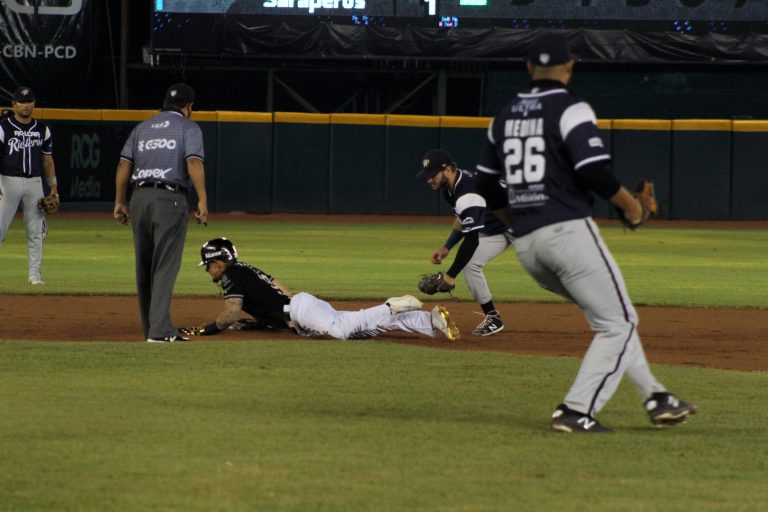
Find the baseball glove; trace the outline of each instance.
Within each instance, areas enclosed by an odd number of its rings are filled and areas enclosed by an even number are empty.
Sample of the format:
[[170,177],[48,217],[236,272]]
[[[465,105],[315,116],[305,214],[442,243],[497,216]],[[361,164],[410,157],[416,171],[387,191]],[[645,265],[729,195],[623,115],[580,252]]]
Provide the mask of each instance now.
[[640,202],[642,209],[642,215],[639,221],[633,223],[626,219],[623,211],[619,211],[619,217],[625,227],[634,230],[648,221],[651,215],[658,213],[658,204],[655,195],[654,185],[652,181],[647,179],[641,179],[635,186],[632,195]]
[[422,275],[418,283],[419,290],[426,294],[431,295],[440,292],[451,292],[455,287],[455,285],[449,284],[444,280],[442,272]]
[[38,207],[40,211],[44,214],[50,214],[54,213],[58,210],[60,201],[59,200],[59,195],[52,193],[38,200]]
[[179,329],[179,333],[183,336],[199,336],[203,335],[205,329],[205,325],[200,325],[202,326],[197,326],[181,328]]

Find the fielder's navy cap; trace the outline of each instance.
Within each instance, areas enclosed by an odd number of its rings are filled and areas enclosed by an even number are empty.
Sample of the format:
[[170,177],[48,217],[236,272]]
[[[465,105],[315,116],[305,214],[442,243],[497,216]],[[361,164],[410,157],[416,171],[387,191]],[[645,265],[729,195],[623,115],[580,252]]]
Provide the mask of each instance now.
[[455,165],[453,159],[449,153],[442,149],[434,149],[425,154],[422,159],[422,167],[421,171],[417,173],[416,178],[428,180],[433,177],[450,165]]
[[530,48],[529,61],[534,65],[542,67],[548,67],[561,65],[573,60],[567,37],[563,34],[555,32],[547,32],[535,40]]
[[178,103],[187,104],[195,101],[195,93],[192,87],[184,83],[177,83],[169,87],[166,93],[165,102],[170,103]]
[[28,87],[18,87],[14,92],[12,97],[12,101],[22,103],[35,101],[35,97],[33,91]]

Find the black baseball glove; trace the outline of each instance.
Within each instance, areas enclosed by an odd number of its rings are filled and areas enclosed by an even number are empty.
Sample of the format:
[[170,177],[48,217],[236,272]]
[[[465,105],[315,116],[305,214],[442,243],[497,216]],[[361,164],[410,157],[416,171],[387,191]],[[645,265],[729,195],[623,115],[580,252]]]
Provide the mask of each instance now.
[[449,284],[444,280],[442,271],[438,273],[422,275],[418,283],[419,290],[426,294],[431,295],[440,292],[451,292],[455,287],[455,285]]

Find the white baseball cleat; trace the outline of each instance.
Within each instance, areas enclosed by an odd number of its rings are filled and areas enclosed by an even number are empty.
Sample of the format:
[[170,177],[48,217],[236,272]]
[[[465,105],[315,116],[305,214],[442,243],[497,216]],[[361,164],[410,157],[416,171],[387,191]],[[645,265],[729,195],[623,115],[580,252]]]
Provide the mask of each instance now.
[[431,313],[431,317],[433,328],[440,331],[451,341],[459,341],[460,337],[460,332],[450,314],[444,306],[439,305],[434,307]]
[[410,311],[420,310],[424,304],[415,297],[411,295],[406,295],[399,297],[390,297],[385,303],[390,309],[392,315]]
[[29,284],[32,285],[43,285],[45,284],[40,275],[35,275],[37,276],[30,276],[28,280]]

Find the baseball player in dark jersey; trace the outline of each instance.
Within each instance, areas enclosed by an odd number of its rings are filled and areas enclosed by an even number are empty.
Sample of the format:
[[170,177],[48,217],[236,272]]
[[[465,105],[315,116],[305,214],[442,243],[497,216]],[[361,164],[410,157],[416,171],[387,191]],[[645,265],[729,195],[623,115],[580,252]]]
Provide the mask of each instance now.
[[[164,342],[185,341],[171,321],[170,308],[173,290],[180,266],[186,236],[188,207],[187,196],[191,183],[197,192],[198,202],[195,216],[198,222],[206,222],[208,214],[205,182],[203,137],[199,126],[189,119],[195,97],[193,89],[188,85],[182,83],[173,85],[167,90],[162,111],[134,128],[122,150],[116,174],[116,195],[113,216],[120,224],[126,224],[130,219],[133,230],[137,287],[143,333],[147,342]],[[133,191],[130,201],[130,209],[126,201],[126,190],[130,181]]]
[[237,250],[230,240],[223,237],[207,241],[202,247],[200,266],[204,266],[214,282],[223,286],[224,308],[215,321],[207,325],[182,329],[183,335],[212,335],[230,327],[240,320],[241,312],[247,313],[259,326],[277,329],[291,329],[303,336],[328,336],[339,339],[356,339],[373,337],[387,331],[398,330],[423,334],[432,337],[440,330],[450,341],[458,341],[460,334],[449,312],[441,305],[435,306],[431,312],[420,310],[422,303],[412,296],[392,297],[385,304],[357,311],[337,311],[328,303],[306,292],[291,293],[287,288],[273,277],[259,269],[238,260]]
[[[621,209],[629,222],[636,224],[642,213],[641,205],[615,177],[610,168],[610,159],[599,134],[595,115],[589,104],[573,96],[566,87],[572,76],[574,64],[566,37],[550,31],[534,42],[528,64],[533,83],[528,91],[520,93],[502,108],[490,124],[487,139],[478,164],[478,187],[491,209],[504,218],[514,230],[514,245],[519,260],[527,271],[542,287],[572,300],[581,307],[595,335],[571,388],[553,414],[551,421],[552,430],[568,432],[603,432],[608,430],[594,417],[610,399],[625,372],[642,396],[646,412],[654,425],[673,425],[685,422],[696,408],[672,394],[651,374],[637,330],[638,317],[627,292],[621,272],[592,219],[592,191]],[[499,175],[506,180],[506,195],[496,185]]]
[[38,207],[38,201],[44,196],[43,181],[44,177],[52,195],[59,196],[54,162],[52,155],[52,138],[50,129],[43,123],[33,118],[32,114],[35,106],[35,95],[29,87],[19,87],[12,95],[12,114],[0,118],[0,246],[4,242],[6,234],[20,203],[22,204],[28,244],[28,282],[33,285],[43,285],[41,270],[43,243],[46,232],[45,216]]
[[503,330],[503,324],[500,314],[496,309],[483,270],[484,266],[491,260],[504,252],[511,245],[506,233],[508,228],[486,206],[485,201],[476,191],[476,173],[458,169],[450,154],[441,148],[427,152],[422,159],[422,170],[417,174],[418,178],[426,180],[433,190],[441,190],[445,200],[454,209],[455,217],[451,233],[444,245],[433,252],[431,260],[435,264],[440,264],[454,246],[462,242],[448,271],[442,273],[443,280],[450,285],[455,285],[456,275],[463,271],[466,284],[481,307],[485,315],[483,320],[471,333],[475,335],[487,336]]

